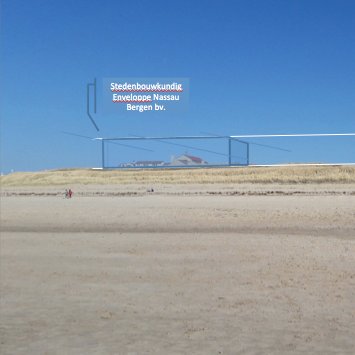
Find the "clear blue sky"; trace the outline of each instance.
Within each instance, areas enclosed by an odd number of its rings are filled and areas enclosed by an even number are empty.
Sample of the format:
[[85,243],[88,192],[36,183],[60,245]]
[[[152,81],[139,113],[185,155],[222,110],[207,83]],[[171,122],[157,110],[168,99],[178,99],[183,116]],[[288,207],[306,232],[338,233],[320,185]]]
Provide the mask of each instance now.
[[[210,132],[221,134],[245,134],[335,132],[355,132],[355,0],[301,0],[169,1],[163,0],[131,1],[109,0],[105,1],[3,0],[1,5],[1,139],[3,172],[48,169],[60,167],[100,166],[100,154],[98,145],[92,141],[61,134],[63,130],[90,136],[153,135],[192,135]],[[178,117],[163,115],[122,117],[106,116],[98,112],[97,121],[102,131],[98,135],[86,116],[86,86],[95,77],[100,79],[107,77],[190,77],[190,103],[188,112]],[[339,160],[355,161],[355,141],[347,139],[345,149],[341,142],[335,148],[330,144],[325,147]],[[299,153],[306,159],[306,152],[301,145]]]

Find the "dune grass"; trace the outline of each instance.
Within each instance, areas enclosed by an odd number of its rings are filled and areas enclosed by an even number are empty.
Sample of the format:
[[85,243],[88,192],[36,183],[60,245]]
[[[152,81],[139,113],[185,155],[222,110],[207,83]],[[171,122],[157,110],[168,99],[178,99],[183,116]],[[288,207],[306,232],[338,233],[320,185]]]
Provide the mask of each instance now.
[[174,184],[239,183],[258,183],[269,184],[274,183],[291,184],[318,183],[355,183],[355,166],[290,166],[288,167],[253,167],[219,168],[181,169],[169,170],[171,169],[119,170],[66,169],[36,172],[19,172],[0,177],[1,186],[42,186],[76,184],[143,184],[147,183]]

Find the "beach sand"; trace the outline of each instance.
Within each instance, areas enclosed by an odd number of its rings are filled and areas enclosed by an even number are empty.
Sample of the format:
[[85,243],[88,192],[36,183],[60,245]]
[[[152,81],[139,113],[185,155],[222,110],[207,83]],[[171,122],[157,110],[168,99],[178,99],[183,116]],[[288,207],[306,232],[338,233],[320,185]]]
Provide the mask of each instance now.
[[146,192],[148,186],[103,187],[75,186],[73,199],[63,199],[61,187],[13,188],[3,189],[1,200],[1,354],[305,354],[355,354],[355,206],[354,185],[317,186],[258,186],[244,185],[237,188],[229,186],[155,186],[154,193]]

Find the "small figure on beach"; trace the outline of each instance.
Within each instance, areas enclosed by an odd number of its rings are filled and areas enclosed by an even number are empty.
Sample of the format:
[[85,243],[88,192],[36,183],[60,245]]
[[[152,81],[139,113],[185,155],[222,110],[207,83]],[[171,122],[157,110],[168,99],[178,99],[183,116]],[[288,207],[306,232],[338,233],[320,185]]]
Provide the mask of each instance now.
[[64,198],[72,198],[73,192],[71,189],[67,190],[69,189],[65,189]]

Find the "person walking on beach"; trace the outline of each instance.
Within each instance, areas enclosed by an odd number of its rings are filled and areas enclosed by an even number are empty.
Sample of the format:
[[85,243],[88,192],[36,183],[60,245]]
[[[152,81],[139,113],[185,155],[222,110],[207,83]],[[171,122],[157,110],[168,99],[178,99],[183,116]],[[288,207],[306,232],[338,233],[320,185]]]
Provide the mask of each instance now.
[[73,193],[71,189],[69,189],[68,194],[69,198],[72,198]]

